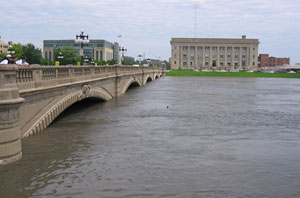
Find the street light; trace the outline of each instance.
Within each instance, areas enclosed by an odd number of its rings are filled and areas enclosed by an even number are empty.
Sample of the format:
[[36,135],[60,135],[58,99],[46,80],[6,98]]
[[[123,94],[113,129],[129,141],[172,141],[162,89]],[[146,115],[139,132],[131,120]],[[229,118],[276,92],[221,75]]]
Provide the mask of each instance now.
[[90,59],[86,56],[85,55],[84,63],[87,64],[87,63],[89,60]]
[[141,54],[136,57],[138,57],[139,65],[141,66],[142,55]]
[[63,58],[64,58],[61,51],[60,51],[58,56],[57,57],[59,60],[60,65],[61,63]]
[[119,51],[121,52],[121,63],[122,65],[124,55],[125,51],[126,53],[127,51],[128,50],[123,47],[120,47]]
[[16,52],[12,49],[12,46],[9,46],[9,48],[7,52],[8,52],[8,54],[12,55]]
[[76,38],[75,43],[80,43],[80,50],[81,62],[83,59],[84,54],[83,51],[83,46],[84,44],[88,44],[89,43],[88,36],[89,35],[84,35],[84,30],[82,29],[79,31],[81,32],[80,35],[76,35]]

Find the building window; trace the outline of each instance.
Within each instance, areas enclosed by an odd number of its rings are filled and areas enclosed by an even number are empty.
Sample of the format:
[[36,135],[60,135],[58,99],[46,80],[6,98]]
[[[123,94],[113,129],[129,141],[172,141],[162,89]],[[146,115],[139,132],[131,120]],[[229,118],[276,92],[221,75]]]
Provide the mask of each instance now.
[[246,55],[242,55],[242,58],[245,59],[246,57]]
[[193,66],[193,62],[190,62],[190,65]]
[[247,47],[243,47],[242,49],[244,52],[247,51]]
[[97,50],[96,53],[96,60],[99,60],[99,55]]
[[202,51],[202,47],[197,47],[198,52],[199,51]]
[[213,52],[214,51],[217,51],[217,47],[212,47]]
[[210,47],[205,47],[205,51],[209,51],[210,49]]
[[223,66],[225,64],[222,62],[220,62],[220,66]]
[[49,52],[45,51],[45,59],[48,59],[48,53]]
[[227,55],[227,58],[231,58],[231,55]]
[[227,62],[227,66],[231,66],[231,62]]
[[174,55],[175,59],[177,55],[175,53]]
[[220,55],[220,58],[224,58],[224,55]]
[[102,62],[103,58],[103,51],[100,51],[100,59]]
[[242,61],[242,66],[246,66],[246,62],[244,61]]
[[205,57],[208,58],[209,56],[209,54],[205,54]]
[[227,47],[227,51],[230,52],[232,51],[232,47]]
[[198,61],[198,66],[202,66],[202,61]]
[[255,66],[255,62],[253,62],[253,66]]
[[253,48],[253,51],[255,51],[255,48]]
[[183,46],[183,49],[184,51],[189,49],[188,48],[187,46]]
[[205,62],[205,65],[208,66],[209,64],[209,62]]
[[213,59],[216,59],[217,56],[215,55],[213,55]]
[[198,55],[198,59],[202,59],[202,55]]
[[49,53],[49,60],[52,60],[52,54],[50,50]]
[[195,51],[195,47],[193,46],[191,47],[190,48],[191,51]]
[[235,62],[235,66],[238,66],[238,62]]
[[186,66],[187,64],[187,62],[183,62],[183,65]]
[[220,51],[224,51],[225,49],[225,47],[220,47],[220,49],[219,47]]
[[176,61],[174,61],[174,64],[176,64]]
[[240,57],[237,55],[235,55],[235,59],[238,59]]

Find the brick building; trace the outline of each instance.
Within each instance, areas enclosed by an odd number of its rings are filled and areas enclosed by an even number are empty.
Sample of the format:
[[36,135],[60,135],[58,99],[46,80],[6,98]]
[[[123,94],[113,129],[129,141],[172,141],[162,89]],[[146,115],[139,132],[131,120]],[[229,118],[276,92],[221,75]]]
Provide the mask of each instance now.
[[259,54],[258,59],[258,67],[267,67],[278,66],[289,65],[290,63],[290,58],[283,58],[269,57],[269,54]]

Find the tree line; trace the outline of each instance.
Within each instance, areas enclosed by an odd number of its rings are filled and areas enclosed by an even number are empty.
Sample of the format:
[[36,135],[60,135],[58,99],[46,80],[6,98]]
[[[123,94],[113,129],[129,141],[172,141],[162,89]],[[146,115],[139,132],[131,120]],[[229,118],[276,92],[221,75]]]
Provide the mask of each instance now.
[[[51,65],[55,65],[55,61],[59,61],[60,65],[66,65],[70,64],[75,65],[80,61],[82,65],[84,61],[81,57],[80,57],[78,49],[74,47],[67,47],[59,48],[55,49],[54,54],[54,61],[53,61],[43,58],[41,49],[36,47],[32,44],[31,43],[24,45],[17,43],[18,44],[13,44],[10,49],[10,51],[14,51],[14,54],[10,54],[15,57],[16,55],[17,59],[21,59],[22,57],[26,57],[29,64]],[[107,65],[112,65],[117,64],[117,60],[112,59],[107,61],[103,60],[89,60],[87,64]],[[140,63],[133,58],[135,57],[125,56],[124,56],[122,61],[122,65],[131,65],[138,64]],[[7,55],[5,54],[0,54],[0,60]],[[142,60],[141,64],[146,64],[146,60]],[[59,58],[62,54],[63,58]],[[167,64],[167,61],[163,61],[166,62]]]

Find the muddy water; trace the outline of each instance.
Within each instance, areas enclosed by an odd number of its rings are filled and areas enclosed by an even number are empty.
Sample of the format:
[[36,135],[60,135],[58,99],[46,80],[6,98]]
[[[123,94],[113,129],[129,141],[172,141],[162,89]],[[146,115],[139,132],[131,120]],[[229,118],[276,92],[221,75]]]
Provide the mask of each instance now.
[[142,87],[132,89],[120,98],[105,102],[87,101],[76,105],[69,109],[41,134],[23,140],[23,159],[11,165],[0,167],[0,197],[76,197],[111,197],[115,198],[134,197],[194,198],[203,197],[300,197],[300,81],[296,79],[268,79],[163,77]]

